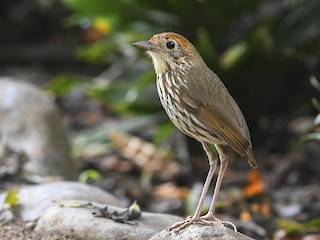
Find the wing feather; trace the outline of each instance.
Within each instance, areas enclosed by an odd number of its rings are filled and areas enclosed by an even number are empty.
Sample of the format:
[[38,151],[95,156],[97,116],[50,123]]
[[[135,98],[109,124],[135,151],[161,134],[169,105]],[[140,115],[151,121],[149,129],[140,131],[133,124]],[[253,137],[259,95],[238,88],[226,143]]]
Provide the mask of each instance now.
[[[193,113],[199,121],[203,122],[208,127],[212,134],[220,138],[221,141],[228,145],[241,155],[250,157],[250,164],[255,165],[252,150],[250,134],[244,117],[239,107],[217,75],[209,69],[209,71],[204,71],[198,72],[196,68],[195,68],[188,72],[187,79],[193,79],[188,82],[188,90],[182,92],[183,97],[181,99],[188,111]],[[190,89],[192,90],[192,94],[190,93]]]

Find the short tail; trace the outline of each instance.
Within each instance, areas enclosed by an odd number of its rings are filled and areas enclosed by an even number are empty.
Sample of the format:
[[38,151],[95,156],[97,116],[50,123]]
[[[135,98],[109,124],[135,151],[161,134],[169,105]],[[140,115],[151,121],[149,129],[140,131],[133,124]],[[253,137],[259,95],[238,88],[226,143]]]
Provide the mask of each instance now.
[[250,147],[248,149],[247,148],[246,157],[250,166],[254,168],[257,168],[257,163],[254,156],[252,149]]

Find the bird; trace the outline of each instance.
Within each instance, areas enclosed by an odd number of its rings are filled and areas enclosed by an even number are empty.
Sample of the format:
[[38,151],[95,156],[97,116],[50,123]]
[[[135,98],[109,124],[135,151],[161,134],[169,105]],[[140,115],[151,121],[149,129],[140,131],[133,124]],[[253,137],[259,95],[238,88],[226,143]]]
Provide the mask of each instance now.
[[[230,225],[237,231],[236,227],[232,222],[219,220],[215,215],[215,207],[221,185],[228,163],[228,155],[226,152],[226,146],[230,147],[236,152],[247,159],[250,166],[256,169],[257,165],[254,155],[249,130],[245,119],[238,105],[216,73],[209,68],[192,43],[180,34],[172,32],[164,32],[152,36],[149,40],[134,42],[132,45],[145,51],[151,57],[156,75],[156,84],[160,101],[168,116],[174,125],[186,135],[200,142],[208,158],[209,164],[209,170],[194,215],[188,217],[183,221],[174,224],[167,229],[178,232],[194,223],[199,223],[211,225],[218,223],[224,225]],[[219,159],[220,165],[211,203],[207,214],[201,216],[201,210]],[[215,156],[212,145],[217,149],[218,156]]]

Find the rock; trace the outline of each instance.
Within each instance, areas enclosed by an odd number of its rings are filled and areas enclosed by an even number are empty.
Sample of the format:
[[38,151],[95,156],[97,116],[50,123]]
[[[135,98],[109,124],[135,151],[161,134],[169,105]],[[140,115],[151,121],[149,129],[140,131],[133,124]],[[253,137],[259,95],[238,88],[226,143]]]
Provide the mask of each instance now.
[[[122,223],[116,222],[110,219],[95,217],[92,213],[98,210],[84,207],[63,207],[57,204],[55,204],[47,209],[40,218],[35,229],[37,231],[44,231],[50,233],[58,232],[69,236],[76,237],[80,239],[93,240],[118,239],[139,240],[148,239],[158,232],[173,224],[174,222],[183,220],[181,218],[173,215],[142,212],[142,216],[138,219],[134,220],[129,223]],[[126,209],[109,206],[107,207],[112,211],[123,211]],[[106,207],[103,204],[93,203],[92,204],[101,208]]]
[[[35,220],[41,216],[46,209],[50,206],[54,204],[54,201],[77,200],[84,200],[90,202],[96,202],[104,204],[108,204],[118,206],[120,206],[120,201],[118,200],[112,195],[96,187],[86,184],[75,182],[66,182],[57,182],[51,183],[32,186],[23,187],[18,191],[19,203],[19,208],[17,213],[22,220],[27,221],[31,221]],[[6,198],[6,193],[0,195],[0,202],[4,202],[5,196]]]
[[14,215],[9,205],[7,204],[0,204],[0,225],[3,225],[13,220],[14,219]]
[[[53,99],[36,86],[26,82],[20,81],[14,78],[6,77],[1,77],[0,80],[0,144],[0,165],[4,164],[6,157],[7,165],[12,161],[9,154],[16,153],[24,154],[26,158],[24,162],[13,163],[13,165],[20,166],[23,173],[29,176],[37,176],[58,175],[68,179],[74,179],[76,175],[75,173],[76,169],[75,165],[70,156],[70,149],[69,144],[62,127],[58,111],[54,104]],[[12,167],[8,169],[12,172]]]
[[247,236],[235,231],[234,230],[224,226],[217,223],[213,226],[209,226],[200,224],[194,224],[190,225],[186,228],[175,234],[173,231],[164,230],[159,233],[151,238],[150,240],[189,240],[193,239],[202,240],[254,240]]

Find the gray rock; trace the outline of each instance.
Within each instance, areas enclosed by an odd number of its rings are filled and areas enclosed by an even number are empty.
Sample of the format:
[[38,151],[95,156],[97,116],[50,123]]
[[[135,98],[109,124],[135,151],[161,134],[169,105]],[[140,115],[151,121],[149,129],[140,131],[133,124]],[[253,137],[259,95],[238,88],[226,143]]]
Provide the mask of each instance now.
[[0,225],[3,225],[13,220],[14,219],[14,215],[9,205],[7,204],[0,204]]
[[[68,179],[74,179],[76,169],[75,165],[70,156],[70,149],[69,144],[62,127],[58,111],[52,98],[35,85],[12,78],[8,77],[1,77],[0,80],[0,144],[0,165],[10,165],[10,155],[12,152],[25,154],[26,158],[24,162],[15,163],[11,164],[17,166],[22,166],[21,169],[24,174],[30,176],[37,176],[58,175]],[[9,167],[9,175],[13,169]],[[5,162],[6,157],[9,163]]]
[[150,240],[191,240],[195,239],[200,240],[254,240],[249,237],[238,232],[236,232],[232,229],[223,226],[219,224],[214,224],[213,226],[209,226],[200,224],[193,224],[177,233],[172,231],[164,230],[159,233],[151,238]]
[[[120,201],[118,200],[112,195],[96,187],[86,184],[75,182],[56,182],[52,183],[38,185],[23,187],[18,191],[19,203],[19,211],[16,213],[25,221],[31,221],[35,220],[41,216],[46,209],[52,205],[57,201],[72,200],[82,200],[96,202],[104,204],[108,204],[118,206],[120,206]],[[4,201],[6,193],[0,195],[0,202]]]
[[[76,237],[80,239],[93,240],[119,239],[124,240],[141,240],[148,239],[158,232],[173,224],[174,222],[183,220],[181,218],[173,215],[142,212],[142,215],[139,219],[131,221],[131,224],[127,223],[121,223],[115,222],[111,219],[95,217],[92,213],[97,210],[95,209],[82,207],[78,208],[74,207],[64,207],[57,205],[52,206],[45,211],[39,220],[35,229],[37,231],[44,231],[50,233],[58,232],[69,236]],[[112,211],[123,211],[126,209],[109,206],[107,207]],[[96,203],[92,203],[96,206],[104,208],[106,206]]]

